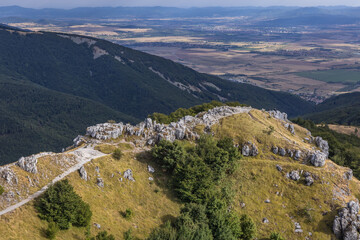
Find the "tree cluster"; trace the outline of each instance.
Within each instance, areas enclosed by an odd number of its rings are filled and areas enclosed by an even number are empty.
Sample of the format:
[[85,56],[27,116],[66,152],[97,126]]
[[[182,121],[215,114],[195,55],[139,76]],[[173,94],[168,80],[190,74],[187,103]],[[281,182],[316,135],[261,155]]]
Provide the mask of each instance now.
[[256,233],[256,228],[254,223],[250,217],[246,215],[239,216],[235,213],[228,210],[232,200],[231,185],[226,181],[226,177],[234,172],[238,164],[240,158],[240,154],[238,148],[234,147],[233,140],[229,138],[218,140],[209,135],[202,135],[196,146],[185,149],[180,142],[161,141],[152,150],[152,155],[159,164],[171,174],[173,187],[177,195],[186,205],[182,208],[180,216],[172,223],[169,222],[159,228],[153,230],[148,240],[183,239],[193,239],[202,240],[221,239],[234,240],[238,239],[249,240],[254,238]]

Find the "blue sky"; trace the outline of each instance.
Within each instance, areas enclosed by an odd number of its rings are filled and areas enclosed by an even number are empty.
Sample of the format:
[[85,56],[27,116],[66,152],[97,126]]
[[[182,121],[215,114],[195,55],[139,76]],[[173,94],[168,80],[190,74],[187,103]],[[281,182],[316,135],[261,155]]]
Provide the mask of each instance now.
[[148,6],[165,6],[188,7],[219,6],[272,6],[276,5],[293,6],[332,6],[337,5],[360,6],[360,0],[220,0],[222,1],[216,0],[0,0],[0,6],[19,5],[19,6],[37,8],[70,8],[82,6]]

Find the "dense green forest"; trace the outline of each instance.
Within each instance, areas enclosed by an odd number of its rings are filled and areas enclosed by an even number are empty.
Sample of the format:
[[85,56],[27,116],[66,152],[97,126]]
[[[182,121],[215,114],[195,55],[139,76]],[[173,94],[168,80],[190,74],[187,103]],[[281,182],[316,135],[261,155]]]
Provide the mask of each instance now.
[[354,135],[349,135],[338,133],[332,130],[325,124],[318,126],[310,120],[306,120],[298,118],[291,121],[302,126],[306,128],[311,131],[313,136],[320,136],[324,139],[328,141],[329,145],[329,158],[336,163],[343,166],[349,167],[354,170],[354,174],[358,179],[360,176],[360,138]]
[[[56,33],[40,32],[42,33],[20,32],[1,26],[0,31],[0,142],[2,146],[0,153],[0,164],[16,161],[19,157],[43,151],[59,151],[70,144],[72,139],[79,134],[83,134],[87,126],[111,120],[137,123],[153,112],[163,113],[167,114],[179,108],[188,107],[214,100],[237,101],[259,108],[270,109],[275,108],[286,112],[293,116],[311,111],[314,105],[288,93],[270,91],[246,84],[235,83],[197,72],[189,68],[166,59],[130,49],[107,41],[70,35],[60,36]],[[95,57],[95,51],[102,51],[103,55]],[[75,43],[70,37],[76,38],[81,42]]]
[[360,126],[360,93],[351,93],[347,94],[343,94],[335,97],[330,98],[326,100],[322,103],[316,106],[313,113],[308,114],[304,115],[304,119],[309,119],[317,123],[325,122],[326,123],[334,123],[342,125],[347,125]]

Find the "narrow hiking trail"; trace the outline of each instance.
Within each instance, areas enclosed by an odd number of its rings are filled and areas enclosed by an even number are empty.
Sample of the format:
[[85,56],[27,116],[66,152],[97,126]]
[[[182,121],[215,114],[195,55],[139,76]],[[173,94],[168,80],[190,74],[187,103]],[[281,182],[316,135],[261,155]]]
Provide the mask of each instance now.
[[0,212],[0,216],[1,216],[14,210],[22,206],[38,197],[43,193],[53,184],[63,179],[70,174],[78,170],[85,164],[91,161],[91,160],[107,155],[88,146],[85,146],[69,152],[68,153],[72,154],[76,157],[77,161],[77,163],[56,177],[49,183],[45,186],[25,199],[13,205],[8,207]]

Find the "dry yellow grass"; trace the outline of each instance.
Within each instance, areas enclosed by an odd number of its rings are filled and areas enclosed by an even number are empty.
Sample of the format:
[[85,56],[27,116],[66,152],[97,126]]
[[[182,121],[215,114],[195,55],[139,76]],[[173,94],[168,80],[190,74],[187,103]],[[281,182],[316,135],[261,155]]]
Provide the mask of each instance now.
[[[258,110],[252,110],[248,113],[240,114],[225,118],[212,127],[215,137],[219,138],[230,136],[239,144],[249,141],[255,142],[259,149],[259,155],[255,157],[243,157],[236,172],[225,180],[232,182],[234,197],[232,209],[239,214],[248,214],[254,219],[258,230],[258,239],[265,239],[274,231],[280,232],[286,239],[304,239],[311,231],[313,240],[332,239],[331,225],[338,208],[350,200],[360,196],[360,182],[355,178],[349,182],[343,178],[344,172],[349,169],[338,166],[329,160],[323,168],[317,168],[289,158],[273,154],[270,150],[274,145],[286,148],[297,149],[310,149],[315,146],[302,141],[307,135],[307,130],[295,125],[296,134],[292,135],[279,121],[271,117],[265,112]],[[77,172],[70,174],[67,178],[74,187],[75,191],[90,205],[93,213],[91,224],[91,234],[96,235],[99,231],[106,230],[118,239],[123,239],[123,233],[131,228],[134,236],[143,239],[155,228],[167,220],[172,219],[178,215],[181,205],[174,196],[169,186],[169,179],[151,159],[145,149],[136,147],[127,141],[135,141],[136,138],[122,138],[112,141],[107,141],[96,148],[109,154],[116,148],[120,148],[125,155],[119,160],[115,160],[109,155],[96,159],[85,165],[86,170],[90,179],[86,181],[82,180]],[[3,234],[0,239],[44,239],[43,231],[47,224],[39,219],[31,203],[24,206],[11,213],[0,217],[0,230]],[[313,173],[315,183],[311,186],[305,186],[303,176],[300,181],[296,182],[285,177],[286,173],[293,170],[306,171]],[[58,234],[57,239],[84,239],[85,228],[72,228],[67,231],[62,231]],[[122,173],[128,169],[133,169],[135,183],[122,178]],[[299,222],[305,232],[301,234],[294,234],[294,222]],[[127,208],[132,209],[134,217],[127,221],[122,214]],[[101,188],[96,185],[96,181],[99,176],[104,180],[105,187]],[[147,170],[148,164],[156,168],[156,173],[150,174]],[[184,147],[192,146],[192,142],[180,141]],[[41,163],[45,166],[54,160],[44,159]],[[274,130],[270,135],[266,133],[270,126],[274,126]],[[276,168],[277,163],[282,166],[283,171],[279,172]],[[268,218],[269,224],[261,223],[264,217]],[[197,126],[196,131],[203,132],[203,126]],[[101,224],[101,229],[94,228],[94,223]],[[95,172],[96,166],[100,169],[99,173]],[[271,203],[265,203],[265,199],[270,199]],[[153,177],[155,181],[149,181],[149,177]],[[240,203],[245,203],[245,208],[241,207]]]
[[[355,135],[359,137],[360,137],[360,127],[350,126],[338,125],[332,124],[330,124],[328,125],[330,129],[335,131],[339,133],[350,135],[354,134]],[[356,130],[357,128],[357,132]]]
[[[100,231],[106,230],[112,234],[118,239],[122,239],[125,231],[132,229],[134,237],[143,237],[148,235],[152,229],[160,225],[167,220],[176,217],[179,213],[180,205],[173,196],[167,186],[168,177],[163,174],[153,163],[149,163],[158,170],[153,174],[147,173],[147,165],[150,161],[145,153],[139,156],[131,151],[124,154],[121,160],[115,160],[109,156],[106,156],[92,161],[85,166],[90,179],[87,181],[82,180],[77,172],[70,174],[67,178],[74,187],[75,191],[84,199],[84,201],[90,204],[93,215],[91,225],[91,231],[94,236]],[[43,232],[47,225],[45,221],[41,221],[37,216],[32,203],[24,206],[4,216],[0,217],[0,232],[2,232],[0,239],[45,239]],[[56,239],[84,239],[85,228],[72,228],[67,231],[60,231]],[[128,169],[132,169],[136,181],[132,182],[126,179],[119,180],[123,177],[118,172],[123,172]],[[133,219],[127,220],[121,214],[128,208],[132,209],[134,213]],[[105,187],[101,188],[96,185],[96,178],[101,177],[105,183]],[[101,229],[94,228],[93,223],[97,223],[101,225]],[[99,174],[94,170],[97,166],[101,169]],[[154,178],[154,181],[148,181],[150,176]]]

